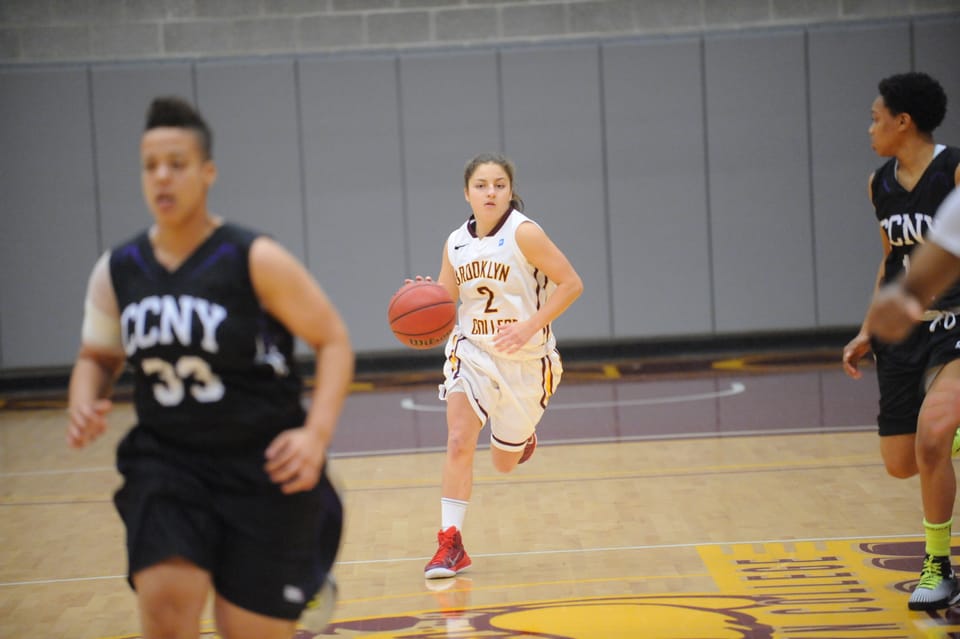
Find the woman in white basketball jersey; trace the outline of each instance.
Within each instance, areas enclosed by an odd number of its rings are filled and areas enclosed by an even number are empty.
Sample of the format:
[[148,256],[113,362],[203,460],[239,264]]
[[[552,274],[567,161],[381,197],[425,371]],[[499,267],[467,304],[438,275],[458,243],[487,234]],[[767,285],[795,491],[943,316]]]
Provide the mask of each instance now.
[[445,381],[440,387],[440,398],[447,402],[447,452],[442,474],[441,526],[438,551],[425,568],[426,578],[452,577],[472,565],[463,546],[461,532],[473,481],[473,460],[481,428],[489,421],[492,461],[497,470],[508,473],[531,456],[536,446],[536,426],[561,378],[562,367],[551,325],[582,292],[583,285],[574,267],[538,224],[522,214],[523,202],[513,190],[514,165],[501,155],[481,154],[469,161],[464,171],[464,194],[473,215],[447,238],[438,280],[459,303],[458,322],[446,345]]

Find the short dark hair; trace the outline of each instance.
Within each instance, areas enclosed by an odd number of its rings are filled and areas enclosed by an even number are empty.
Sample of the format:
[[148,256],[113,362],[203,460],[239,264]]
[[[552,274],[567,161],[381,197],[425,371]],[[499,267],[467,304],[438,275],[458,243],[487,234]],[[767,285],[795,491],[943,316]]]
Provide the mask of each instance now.
[[888,110],[894,115],[905,113],[909,114],[921,133],[929,134],[941,124],[946,114],[947,97],[940,83],[924,72],[908,72],[887,77],[879,82],[878,89]]
[[184,128],[192,131],[196,134],[201,151],[205,159],[212,159],[213,139],[212,130],[197,109],[190,103],[184,99],[176,96],[163,96],[153,99],[147,111],[144,132],[156,128],[167,127]]

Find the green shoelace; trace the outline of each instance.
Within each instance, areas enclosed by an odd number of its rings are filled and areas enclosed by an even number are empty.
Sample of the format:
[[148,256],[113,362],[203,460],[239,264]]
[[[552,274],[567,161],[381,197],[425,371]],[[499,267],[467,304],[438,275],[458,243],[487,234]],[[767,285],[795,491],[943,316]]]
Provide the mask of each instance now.
[[918,588],[933,589],[937,587],[941,582],[943,578],[941,573],[940,564],[933,556],[927,556],[924,560],[920,578]]

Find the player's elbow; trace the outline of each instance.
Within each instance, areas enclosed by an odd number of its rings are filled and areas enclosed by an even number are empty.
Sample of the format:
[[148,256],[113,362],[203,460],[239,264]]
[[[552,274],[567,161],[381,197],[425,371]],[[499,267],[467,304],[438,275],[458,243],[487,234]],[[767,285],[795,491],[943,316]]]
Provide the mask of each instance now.
[[351,339],[349,331],[345,323],[338,317],[329,324],[322,339],[313,343],[312,347],[318,357],[322,352],[331,353],[335,353],[337,358],[344,363],[349,362],[350,367],[353,365],[354,353]]
[[566,284],[571,296],[571,302],[580,297],[583,291],[584,287],[582,280],[575,272],[572,277]]
[[77,362],[84,361],[89,361],[102,371],[103,375],[109,379],[115,379],[121,373],[125,360],[125,354],[120,350],[109,348],[103,348],[85,343],[82,343],[77,356]]
[[335,344],[343,350],[349,352],[352,356],[353,350],[352,343],[348,327],[345,322],[341,318],[332,332],[330,342]]

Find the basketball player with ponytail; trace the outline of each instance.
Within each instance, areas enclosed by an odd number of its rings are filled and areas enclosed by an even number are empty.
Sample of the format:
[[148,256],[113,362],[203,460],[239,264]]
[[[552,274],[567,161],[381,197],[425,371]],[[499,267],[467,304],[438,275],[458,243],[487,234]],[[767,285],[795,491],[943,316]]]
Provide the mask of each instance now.
[[561,377],[562,366],[551,324],[579,297],[584,286],[574,267],[538,224],[523,214],[523,202],[514,190],[514,164],[500,154],[480,154],[469,161],[464,170],[464,196],[473,214],[448,237],[443,252],[438,281],[459,304],[457,324],[445,345],[444,383],[440,385],[440,398],[445,400],[448,432],[446,456],[442,472],[441,525],[436,553],[424,568],[426,579],[452,577],[472,565],[460,535],[473,486],[473,460],[481,429],[489,421],[492,463],[499,472],[508,473],[532,456],[537,441],[535,429]]

